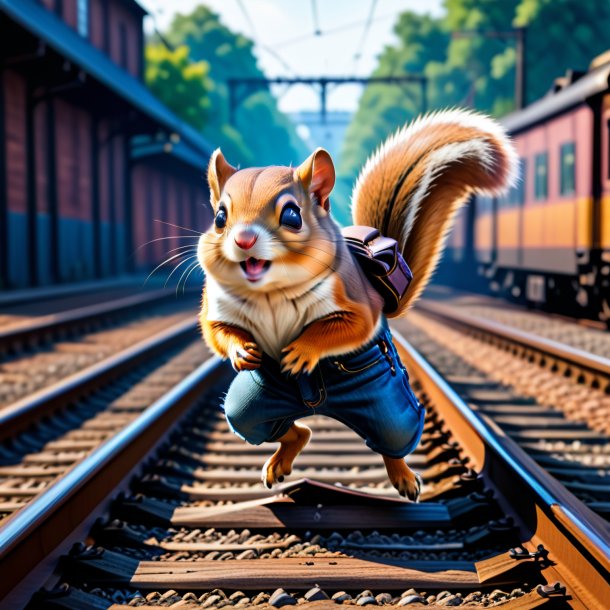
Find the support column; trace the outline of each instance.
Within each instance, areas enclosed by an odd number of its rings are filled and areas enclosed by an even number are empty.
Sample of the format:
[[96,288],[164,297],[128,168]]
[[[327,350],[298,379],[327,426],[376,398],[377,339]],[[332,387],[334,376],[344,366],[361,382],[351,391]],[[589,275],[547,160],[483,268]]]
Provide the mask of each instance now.
[[133,230],[133,212],[132,189],[132,173],[131,150],[131,139],[128,134],[123,137],[123,198],[125,231],[125,247],[126,267],[128,272],[135,272],[135,263],[133,245],[134,241]]
[[112,137],[108,142],[107,147],[108,191],[108,211],[109,233],[109,271],[110,275],[116,274],[117,270],[116,235],[116,202],[115,198],[116,194],[115,165],[115,143]]
[[4,72],[0,72],[0,289],[6,288],[8,284],[8,191],[6,164],[6,142],[5,123],[6,119],[5,110],[5,93]]
[[37,254],[38,240],[36,188],[35,132],[34,117],[34,98],[32,85],[28,82],[27,86],[26,101],[26,188],[27,222],[28,272],[28,284],[34,286],[39,283]]
[[91,195],[92,211],[93,233],[92,248],[93,246],[93,269],[94,275],[97,279],[102,276],[101,245],[101,217],[100,206],[99,183],[99,141],[98,118],[95,114],[90,117],[91,175]]
[[47,196],[49,216],[49,250],[50,266],[52,281],[56,282],[60,281],[59,255],[59,226],[58,203],[57,178],[56,137],[55,107],[53,99],[48,99],[46,103],[46,159],[47,181]]

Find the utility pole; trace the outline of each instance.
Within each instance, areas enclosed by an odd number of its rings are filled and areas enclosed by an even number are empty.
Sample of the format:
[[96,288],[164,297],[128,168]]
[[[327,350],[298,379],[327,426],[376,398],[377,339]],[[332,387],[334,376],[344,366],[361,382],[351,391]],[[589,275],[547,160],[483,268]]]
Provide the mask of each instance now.
[[526,39],[526,28],[520,27],[515,30],[516,40],[516,72],[515,93],[517,101],[517,106],[520,110],[527,105],[526,98],[526,59],[525,55]]
[[511,39],[515,40],[516,63],[515,70],[515,104],[518,110],[527,106],[526,99],[526,27],[520,27],[512,30],[462,31],[456,31],[452,33],[452,38],[481,37],[486,38]]
[[419,74],[411,74],[409,75],[368,77],[298,77],[290,78],[286,77],[264,78],[232,78],[227,80],[229,91],[229,119],[231,124],[235,124],[235,112],[241,101],[238,96],[239,89],[244,86],[261,88],[274,84],[281,84],[289,86],[297,84],[306,84],[317,88],[320,98],[320,112],[323,123],[325,122],[327,113],[327,90],[329,85],[358,84],[366,85],[374,83],[385,84],[394,84],[415,83],[421,86],[420,101],[420,108],[422,113],[427,110],[427,77]]

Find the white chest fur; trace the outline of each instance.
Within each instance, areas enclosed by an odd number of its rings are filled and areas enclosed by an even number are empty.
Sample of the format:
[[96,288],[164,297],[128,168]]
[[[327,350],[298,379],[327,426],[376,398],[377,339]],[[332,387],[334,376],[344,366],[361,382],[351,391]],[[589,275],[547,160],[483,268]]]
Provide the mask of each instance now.
[[281,357],[281,350],[299,335],[305,326],[318,319],[340,310],[333,297],[333,288],[334,276],[330,276],[296,299],[286,299],[281,292],[255,294],[247,300],[234,297],[226,292],[209,276],[206,280],[206,289],[208,301],[208,320],[219,321],[237,326],[251,332],[260,348],[266,353],[279,361]]

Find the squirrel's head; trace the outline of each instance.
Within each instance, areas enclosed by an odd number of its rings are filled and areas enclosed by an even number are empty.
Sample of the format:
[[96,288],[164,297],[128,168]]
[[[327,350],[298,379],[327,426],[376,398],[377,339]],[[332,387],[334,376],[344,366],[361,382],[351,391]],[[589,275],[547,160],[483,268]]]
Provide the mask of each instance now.
[[239,170],[229,164],[218,148],[211,157],[208,172],[208,179],[214,220],[210,229],[199,238],[198,259],[204,271],[219,283],[239,293],[268,292],[280,289],[289,293],[300,286],[305,286],[333,270],[336,251],[337,229],[329,214],[329,196],[335,182],[335,172],[330,155],[324,149],[318,149],[297,168],[282,167],[250,168]]

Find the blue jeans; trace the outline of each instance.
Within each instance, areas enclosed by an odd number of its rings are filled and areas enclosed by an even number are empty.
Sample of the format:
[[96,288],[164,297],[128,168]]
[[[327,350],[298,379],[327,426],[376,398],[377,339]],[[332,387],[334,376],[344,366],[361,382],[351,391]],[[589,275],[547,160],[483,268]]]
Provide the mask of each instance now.
[[269,441],[275,441],[286,433],[295,420],[315,414],[326,415],[343,423],[362,437],[373,451],[392,458],[401,458],[412,452],[419,442],[424,424],[425,411],[410,388],[408,375],[398,356],[385,320],[383,327],[371,342],[359,350],[347,355],[323,358],[311,374],[302,374],[295,377],[282,373],[278,362],[264,353],[260,369],[239,372],[231,384],[224,402],[225,415],[232,430],[249,443],[256,445]]

